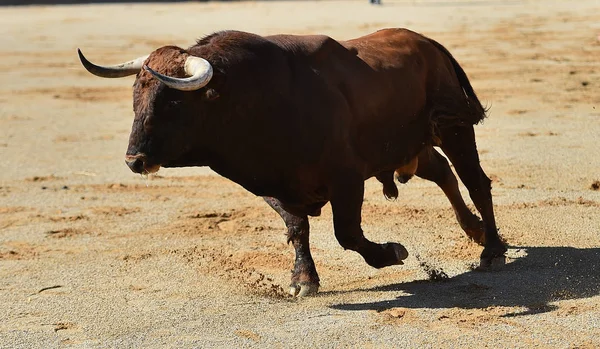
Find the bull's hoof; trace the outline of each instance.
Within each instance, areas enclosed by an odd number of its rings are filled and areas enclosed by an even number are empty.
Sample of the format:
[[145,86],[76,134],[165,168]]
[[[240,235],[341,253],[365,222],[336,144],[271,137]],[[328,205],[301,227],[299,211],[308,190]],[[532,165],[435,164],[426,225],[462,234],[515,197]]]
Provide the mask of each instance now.
[[301,297],[312,296],[317,294],[319,288],[318,284],[303,282],[305,283],[291,284],[289,292],[291,296],[301,298]]
[[492,271],[500,269],[506,265],[506,257],[503,255],[499,256],[493,257],[492,258],[486,257],[481,257],[480,260],[480,264],[477,270],[482,271]]
[[499,269],[503,267],[506,263],[506,258],[505,254],[508,250],[506,244],[498,239],[496,243],[484,248],[480,257],[480,266],[475,270],[485,271],[489,271]]
[[400,244],[392,242],[388,242],[381,245],[384,251],[383,256],[388,257],[380,260],[380,265],[372,265],[378,268],[394,265],[404,265],[403,261],[407,258],[409,254],[406,248]]
[[380,244],[368,242],[368,247],[358,251],[363,257],[368,265],[378,269],[394,265],[402,265],[404,259],[408,258],[408,252],[405,247],[397,243],[391,242]]
[[404,265],[403,261],[407,258],[409,254],[406,248],[400,244],[396,243],[388,243],[385,245],[391,245],[391,247],[394,251],[396,258],[397,262],[393,264]]

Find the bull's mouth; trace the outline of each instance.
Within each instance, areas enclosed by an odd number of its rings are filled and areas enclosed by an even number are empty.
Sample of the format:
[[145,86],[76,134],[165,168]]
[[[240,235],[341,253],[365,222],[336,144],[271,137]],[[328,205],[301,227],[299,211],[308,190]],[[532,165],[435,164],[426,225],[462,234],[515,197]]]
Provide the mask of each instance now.
[[133,155],[125,155],[125,161],[127,165],[134,173],[145,174],[149,174],[156,173],[160,169],[161,165],[150,162],[145,154],[140,153]]
[[162,165],[155,164],[151,165],[147,164],[144,167],[144,174],[152,174],[158,172],[161,166]]

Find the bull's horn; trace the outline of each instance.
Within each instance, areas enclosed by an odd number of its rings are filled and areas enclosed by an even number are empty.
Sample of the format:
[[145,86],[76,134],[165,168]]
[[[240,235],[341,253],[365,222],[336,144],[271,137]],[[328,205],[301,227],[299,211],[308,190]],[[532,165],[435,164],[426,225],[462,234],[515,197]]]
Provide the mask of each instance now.
[[149,57],[149,55],[143,56],[131,61],[112,66],[102,66],[96,65],[87,60],[82,53],[80,49],[78,49],[78,54],[81,61],[86,70],[95,75],[100,77],[109,78],[118,78],[137,74],[141,69],[145,60]]
[[151,73],[155,78],[172,88],[183,91],[190,91],[197,90],[207,85],[211,80],[213,73],[213,69],[210,63],[206,60],[202,58],[193,56],[186,57],[186,59],[184,67],[186,74],[191,76],[184,78],[176,78],[163,75],[153,70],[146,65],[144,65],[144,69]]

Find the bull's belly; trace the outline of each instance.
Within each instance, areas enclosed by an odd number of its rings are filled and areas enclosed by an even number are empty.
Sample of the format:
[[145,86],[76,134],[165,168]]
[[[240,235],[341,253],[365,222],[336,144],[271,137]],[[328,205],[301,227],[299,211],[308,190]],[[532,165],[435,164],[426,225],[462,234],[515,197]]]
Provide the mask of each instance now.
[[319,215],[321,207],[328,202],[330,186],[324,180],[314,172],[307,172],[306,169],[297,169],[289,171],[285,174],[279,172],[279,176],[247,176],[241,177],[225,176],[255,195],[263,197],[273,197],[281,201],[289,212],[301,215]]
[[385,123],[366,125],[357,131],[355,150],[360,159],[364,162],[365,176],[367,178],[383,171],[392,171],[403,168],[409,172],[411,167],[416,167],[414,163],[415,159],[423,149],[435,143],[432,134],[430,125],[426,117],[419,117],[408,123],[401,120],[396,120]]
[[365,178],[368,178],[381,172],[386,171],[397,171],[400,173],[414,173],[418,164],[417,159],[420,152],[432,144],[428,141],[422,140],[416,144],[394,143],[383,144],[378,147],[371,146],[371,149],[362,153],[361,157],[365,163],[364,167],[365,171]]

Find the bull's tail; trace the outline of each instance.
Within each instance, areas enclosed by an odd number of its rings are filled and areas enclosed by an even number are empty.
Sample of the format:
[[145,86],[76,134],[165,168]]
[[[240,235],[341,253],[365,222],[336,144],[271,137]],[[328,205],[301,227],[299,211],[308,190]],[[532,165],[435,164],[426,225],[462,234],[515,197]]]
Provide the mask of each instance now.
[[[429,39],[434,46],[447,56],[451,63],[466,98],[466,115],[462,115],[462,118],[466,118],[469,120],[461,120],[462,122],[466,121],[474,125],[485,119],[488,108],[483,107],[476,94],[465,72],[453,56],[444,46],[432,39]],[[461,116],[456,115],[456,117],[461,117]]]

